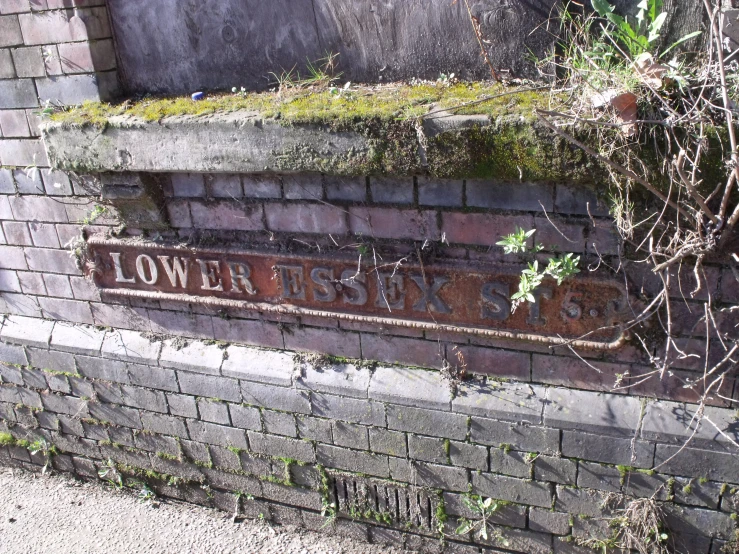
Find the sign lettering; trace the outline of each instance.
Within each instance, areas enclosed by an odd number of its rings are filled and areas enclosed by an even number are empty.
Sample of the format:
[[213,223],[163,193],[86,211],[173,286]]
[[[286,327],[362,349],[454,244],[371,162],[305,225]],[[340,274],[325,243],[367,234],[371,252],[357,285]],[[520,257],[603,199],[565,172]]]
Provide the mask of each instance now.
[[594,348],[615,348],[623,339],[618,323],[625,304],[625,293],[619,283],[585,278],[574,279],[560,286],[546,282],[534,292],[535,301],[522,304],[514,311],[510,295],[518,288],[519,268],[467,263],[420,265],[404,265],[391,271],[364,265],[357,267],[357,259],[287,255],[258,251],[193,249],[92,238],[89,242],[92,273],[99,288],[113,295],[199,302],[247,310],[299,314],[379,324],[435,329],[486,336],[531,340],[548,343],[562,343],[574,340],[580,346]]

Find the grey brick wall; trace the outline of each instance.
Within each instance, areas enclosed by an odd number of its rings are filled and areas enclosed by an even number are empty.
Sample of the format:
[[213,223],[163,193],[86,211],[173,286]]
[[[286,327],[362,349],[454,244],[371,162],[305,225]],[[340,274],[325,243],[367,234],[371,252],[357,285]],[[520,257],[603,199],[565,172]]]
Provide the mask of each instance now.
[[[97,468],[112,461],[125,478],[150,469],[151,486],[158,493],[243,513],[320,528],[326,521],[319,513],[333,501],[363,538],[373,537],[409,547],[429,548],[437,529],[436,516],[446,513],[448,551],[488,552],[486,543],[452,533],[458,516],[474,517],[461,499],[471,493],[504,501],[490,522],[508,541],[507,549],[516,552],[570,552],[583,537],[606,537],[612,531],[597,518],[610,518],[615,507],[604,507],[604,495],[616,493],[622,506],[633,498],[654,497],[664,509],[676,551],[710,554],[731,538],[735,528],[734,492],[739,486],[739,465],[728,447],[737,434],[734,411],[721,407],[706,408],[720,430],[688,427],[691,405],[544,386],[528,388],[516,383],[486,383],[484,378],[461,384],[455,395],[439,385],[437,373],[416,369],[369,368],[323,362],[320,372],[311,364],[273,351],[238,346],[238,359],[263,360],[277,370],[275,374],[236,373],[224,363],[224,349],[196,341],[189,342],[187,362],[170,345],[147,335],[13,316],[0,325],[0,463],[36,469],[45,463],[44,455],[32,457],[26,447],[41,438],[58,449],[51,462],[58,469],[97,479]],[[416,503],[420,519],[411,527],[403,522],[405,510],[391,502]],[[688,448],[679,447],[691,434],[694,438]],[[336,533],[350,522],[335,521]],[[372,514],[359,509],[371,500]]]

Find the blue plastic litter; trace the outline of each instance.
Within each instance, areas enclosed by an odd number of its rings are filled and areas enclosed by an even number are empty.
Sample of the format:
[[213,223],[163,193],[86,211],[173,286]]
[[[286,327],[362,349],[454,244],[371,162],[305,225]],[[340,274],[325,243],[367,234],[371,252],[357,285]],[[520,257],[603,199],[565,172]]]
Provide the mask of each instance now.
[[196,92],[191,95],[193,101],[198,101],[203,99],[204,97],[204,93],[202,92]]

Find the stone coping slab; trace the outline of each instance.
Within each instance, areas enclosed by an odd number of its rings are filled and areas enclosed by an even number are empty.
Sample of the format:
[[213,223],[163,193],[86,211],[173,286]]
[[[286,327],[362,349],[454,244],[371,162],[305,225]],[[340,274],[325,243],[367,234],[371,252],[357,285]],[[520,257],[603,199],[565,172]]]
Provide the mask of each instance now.
[[412,175],[427,174],[439,177],[499,178],[512,181],[561,180],[591,184],[598,167],[584,165],[581,158],[535,118],[534,107],[546,108],[549,92],[546,86],[517,88],[481,83],[466,83],[447,87],[432,85],[361,89],[351,102],[326,93],[294,93],[286,99],[269,92],[244,96],[210,95],[201,104],[182,98],[128,102],[124,105],[90,104],[55,115],[43,124],[43,137],[52,167],[79,172],[198,172],[283,173],[316,172],[338,175]]

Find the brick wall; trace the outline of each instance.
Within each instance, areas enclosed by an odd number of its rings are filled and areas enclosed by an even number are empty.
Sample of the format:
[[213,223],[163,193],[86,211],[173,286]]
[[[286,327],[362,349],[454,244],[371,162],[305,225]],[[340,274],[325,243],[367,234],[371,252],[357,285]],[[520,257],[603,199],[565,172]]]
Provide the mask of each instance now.
[[89,100],[106,100],[117,94],[116,58],[105,0],[4,0],[0,5],[0,166],[0,189],[3,193],[14,192],[29,194],[65,195],[70,188],[65,178],[52,171],[44,170],[29,177],[22,171],[29,166],[48,167],[44,146],[39,141],[40,108],[48,102],[55,105],[73,105]]
[[[695,408],[685,404],[546,386],[479,380],[463,383],[454,395],[438,372],[390,366],[362,367],[294,359],[292,353],[194,340],[157,340],[140,333],[11,316],[0,327],[0,372],[4,384],[0,386],[0,462],[38,471],[47,461],[43,451],[31,454],[40,444],[58,451],[49,457],[54,468],[94,479],[145,480],[158,494],[214,506],[232,513],[299,525],[440,553],[439,525],[446,534],[445,552],[492,552],[503,545],[453,533],[461,516],[473,517],[462,498],[469,492],[504,501],[490,522],[508,541],[506,550],[530,553],[580,553],[577,541],[610,536],[607,519],[632,498],[654,497],[664,509],[676,553],[718,553],[733,533],[739,470],[730,440],[735,424],[733,410],[709,407],[705,413],[725,435],[703,421],[689,447],[679,452]],[[340,518],[326,527],[325,507],[336,505]],[[603,507],[607,493],[622,494],[614,506]]]
[[[220,242],[275,250],[312,253],[340,250],[358,255],[361,243],[367,259],[374,248],[385,264],[414,255],[425,244],[432,249],[432,260],[474,265],[478,262],[492,262],[520,268],[521,258],[505,255],[495,243],[518,226],[538,230],[533,240],[546,246],[540,257],[544,264],[552,252],[574,252],[582,257],[581,268],[598,268],[593,275],[624,281],[624,270],[616,275],[611,268],[619,267],[617,233],[599,196],[588,188],[549,183],[513,183],[477,180],[440,180],[423,177],[399,179],[308,175],[278,175],[172,174],[158,177],[165,194],[162,217],[171,229],[154,233],[194,244]],[[701,397],[705,342],[692,336],[701,334],[703,326],[695,326],[707,297],[730,308],[739,298],[730,269],[705,264],[706,284],[694,298],[688,293],[694,289],[694,277],[690,268],[674,274],[670,290],[683,358],[674,361],[670,376],[643,378],[652,371],[646,352],[637,342],[614,352],[574,351],[538,344],[333,320],[231,310],[153,300],[114,300],[119,306],[111,307],[108,299],[90,304],[93,319],[96,324],[293,350],[433,368],[459,363],[460,353],[470,372],[521,381],[611,392],[619,383],[628,387],[616,391],[624,394],[696,402]],[[635,265],[625,268],[634,297],[658,292],[662,281]],[[732,371],[709,403],[728,406],[735,391],[736,373]],[[728,338],[739,320],[731,310],[718,325]],[[727,355],[723,343],[713,340],[709,354],[711,365]],[[138,237],[146,231],[130,227],[127,232]],[[590,360],[584,364],[577,356]]]
[[[663,504],[678,552],[716,554],[733,534],[739,473],[729,442],[738,440],[731,398],[739,399],[736,367],[710,397],[706,413],[721,433],[705,420],[687,447],[674,456],[693,431],[688,425],[702,392],[698,383],[705,369],[726,356],[726,342],[711,340],[707,354],[699,321],[706,298],[725,310],[715,324],[727,339],[734,339],[739,317],[739,288],[729,268],[704,263],[704,287],[692,296],[694,274],[686,270],[671,275],[675,340],[683,354],[662,379],[650,374],[650,360],[636,340],[613,352],[578,351],[525,342],[319,318],[252,312],[153,299],[128,299],[102,295],[81,270],[77,259],[83,234],[200,244],[233,244],[295,254],[333,251],[378,256],[390,264],[421,251],[432,262],[509,264],[519,271],[522,260],[493,245],[517,226],[537,229],[535,240],[546,245],[543,261],[554,251],[580,254],[582,272],[619,280],[619,239],[596,190],[567,184],[322,175],[237,174],[69,174],[49,168],[38,130],[40,109],[47,101],[63,105],[112,97],[117,89],[115,55],[104,0],[4,0],[0,6],[0,433],[0,462],[36,470],[48,460],[29,443],[54,445],[53,467],[96,480],[99,470],[149,482],[159,494],[215,506],[235,513],[324,529],[326,508],[333,504],[341,516],[329,528],[341,533],[429,552],[440,551],[439,524],[448,537],[444,552],[495,552],[503,546],[453,534],[459,516],[470,516],[462,499],[468,491],[505,502],[494,518],[513,552],[583,552],[576,542],[608,534],[603,493],[624,493],[627,500],[653,496]],[[630,292],[636,300],[659,291],[660,281],[625,261]],[[453,394],[437,369],[462,361],[475,376]]]

